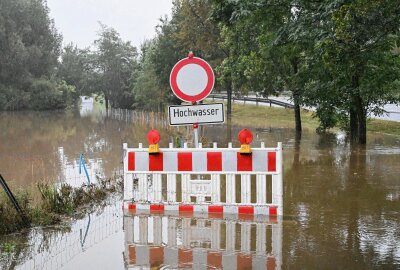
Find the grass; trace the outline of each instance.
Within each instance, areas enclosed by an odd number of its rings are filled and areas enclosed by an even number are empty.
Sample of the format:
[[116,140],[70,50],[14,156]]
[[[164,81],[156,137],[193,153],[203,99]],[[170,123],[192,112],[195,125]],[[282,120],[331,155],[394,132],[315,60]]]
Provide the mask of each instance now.
[[[232,109],[232,124],[241,126],[245,125],[257,128],[276,127],[283,128],[294,128],[294,110],[276,107],[260,106],[253,105],[247,104],[233,104]],[[317,119],[312,117],[312,113],[302,110],[301,115],[302,121],[302,125],[304,129],[315,130],[319,124]]]
[[99,185],[91,185],[74,188],[66,184],[64,184],[58,187],[53,184],[41,183],[37,185],[40,196],[39,204],[34,202],[32,192],[19,190],[14,193],[19,205],[29,220],[29,225],[24,222],[2,190],[0,190],[0,235],[14,232],[25,228],[37,226],[46,226],[60,223],[64,217],[70,216],[84,211],[89,207],[97,204],[105,199],[109,193],[121,187],[120,179],[112,179],[103,180],[99,179]]
[[[295,124],[294,119],[294,113],[293,109],[287,109],[278,107],[258,106],[250,104],[233,104],[232,111],[232,124],[245,127],[265,128],[269,127],[282,128],[294,128]],[[400,122],[372,119],[368,119],[367,124],[367,131],[370,132],[400,136]],[[313,117],[313,113],[309,111],[301,110],[302,127],[305,130],[315,131],[319,124],[318,119]],[[338,129],[333,129],[334,131]]]
[[367,123],[367,129],[368,131],[373,132],[387,134],[393,135],[400,136],[400,122],[382,120],[376,119],[369,119]]

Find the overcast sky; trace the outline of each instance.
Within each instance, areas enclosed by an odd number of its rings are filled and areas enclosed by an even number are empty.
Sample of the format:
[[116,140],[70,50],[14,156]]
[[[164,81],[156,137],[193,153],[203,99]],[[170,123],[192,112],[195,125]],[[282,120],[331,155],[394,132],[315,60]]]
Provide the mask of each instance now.
[[63,36],[63,44],[65,45],[72,42],[81,48],[91,46],[96,37],[100,28],[99,21],[106,25],[115,29],[121,36],[124,41],[131,41],[133,45],[139,48],[140,44],[145,40],[155,36],[155,27],[159,22],[159,18],[167,14],[170,19],[172,4],[172,0],[47,0],[48,6],[50,10],[50,17],[53,19],[58,30]]

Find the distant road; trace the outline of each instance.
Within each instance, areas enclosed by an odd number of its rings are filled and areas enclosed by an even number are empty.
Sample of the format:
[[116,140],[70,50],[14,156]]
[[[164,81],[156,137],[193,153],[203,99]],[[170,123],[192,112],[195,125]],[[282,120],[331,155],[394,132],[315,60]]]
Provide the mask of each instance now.
[[[284,107],[289,108],[293,108],[293,104],[292,100],[288,97],[281,96],[279,97],[275,96],[271,96],[267,98],[258,98],[254,95],[248,95],[250,96],[236,97],[234,99],[234,103],[259,104],[263,106]],[[381,116],[372,115],[372,118],[394,121],[400,122],[400,106],[392,104],[388,104],[384,106],[384,111],[388,112]],[[226,95],[220,94],[211,94],[207,99],[216,99],[214,100],[222,99],[226,99]],[[304,109],[313,110],[313,108],[307,107]],[[256,99],[259,101],[257,103]]]

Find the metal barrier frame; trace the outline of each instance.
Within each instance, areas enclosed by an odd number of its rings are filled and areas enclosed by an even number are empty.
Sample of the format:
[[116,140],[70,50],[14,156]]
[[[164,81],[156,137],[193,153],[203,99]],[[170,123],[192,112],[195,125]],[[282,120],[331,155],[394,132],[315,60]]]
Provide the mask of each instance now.
[[[149,150],[140,143],[138,148],[128,148],[126,143],[123,144],[124,156],[124,207],[147,211],[155,210],[162,211],[185,211],[183,210],[206,212],[208,211],[236,213],[261,214],[283,216],[283,187],[282,164],[282,143],[279,142],[276,148],[265,148],[264,143],[262,143],[260,148],[252,148],[253,154],[259,151],[276,153],[276,158],[275,171],[201,171],[192,171],[188,172],[180,171],[160,171],[138,170],[136,171],[128,170],[128,153],[132,152],[145,154]],[[239,152],[239,148],[233,148],[230,142],[227,148],[218,148],[215,142],[212,148],[202,148],[200,143],[199,148],[187,148],[187,144],[182,148],[173,148],[172,142],[168,148],[160,148],[160,152],[165,153],[170,153],[177,152],[182,153],[193,152]],[[207,195],[212,198],[207,203],[204,199],[205,195],[197,194],[193,194],[192,190],[193,186],[199,185],[201,190],[201,184],[209,184],[211,190]],[[267,193],[266,189],[267,181],[266,175],[272,175],[272,202],[267,204]],[[240,175],[241,189],[241,203],[236,203],[236,194],[235,181],[236,175]],[[256,175],[256,203],[251,203],[251,176]],[[226,175],[226,202],[221,202],[221,175]],[[182,202],[177,202],[176,181],[178,175],[181,175]],[[162,175],[166,175],[167,181],[167,198],[162,199]],[[191,175],[210,175],[210,180],[191,180]],[[191,202],[191,197],[196,197],[196,203]],[[133,184],[137,181],[137,187]],[[150,183],[152,189],[149,191]]]

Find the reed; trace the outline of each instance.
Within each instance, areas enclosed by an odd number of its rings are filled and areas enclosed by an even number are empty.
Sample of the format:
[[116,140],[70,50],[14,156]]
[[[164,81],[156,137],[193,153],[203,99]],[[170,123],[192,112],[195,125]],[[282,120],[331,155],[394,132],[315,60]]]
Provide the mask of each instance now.
[[95,206],[105,199],[109,194],[116,191],[120,191],[122,186],[120,177],[115,177],[112,179],[98,179],[98,184],[86,185],[76,188],[66,184],[59,186],[49,183],[38,183],[36,187],[40,195],[40,199],[37,203],[33,198],[34,190],[30,192],[23,190],[17,190],[14,194],[21,208],[28,218],[29,224],[25,224],[11,203],[5,195],[4,192],[0,192],[0,235],[8,234],[25,228],[37,226],[45,226],[57,224],[61,222],[63,218],[87,211],[90,211],[90,206]]

